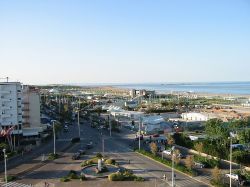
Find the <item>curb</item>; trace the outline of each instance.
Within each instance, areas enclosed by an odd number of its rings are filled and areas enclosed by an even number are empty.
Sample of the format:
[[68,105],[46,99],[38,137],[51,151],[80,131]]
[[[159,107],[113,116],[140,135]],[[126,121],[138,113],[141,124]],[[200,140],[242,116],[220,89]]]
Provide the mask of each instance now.
[[[203,181],[197,179],[185,173],[174,168],[174,170],[184,175],[189,177],[190,178],[194,179],[195,181],[200,182],[209,186],[213,187],[214,186],[210,184]],[[143,153],[135,152],[136,153],[149,159],[162,165],[168,168],[172,168],[168,166],[156,160],[155,160],[152,158],[142,154]]]

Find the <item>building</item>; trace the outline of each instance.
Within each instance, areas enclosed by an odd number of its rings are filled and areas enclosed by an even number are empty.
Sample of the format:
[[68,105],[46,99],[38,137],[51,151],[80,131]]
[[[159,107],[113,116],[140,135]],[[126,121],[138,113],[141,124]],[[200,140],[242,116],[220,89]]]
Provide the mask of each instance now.
[[40,94],[38,89],[34,87],[28,86],[23,86],[23,90],[22,95],[23,93],[22,102],[23,106],[22,110],[23,118],[23,136],[27,137],[28,136],[38,136],[41,131],[42,133],[43,129],[40,120],[41,116],[40,115]]
[[183,120],[190,121],[208,121],[210,119],[215,118],[217,117],[211,114],[203,113],[189,112],[191,113],[182,113],[181,116]]
[[0,82],[0,130],[6,130],[11,127],[15,126],[13,132],[12,130],[12,134],[21,134],[22,132],[22,92],[21,83],[19,82]]
[[139,104],[135,101],[125,101],[124,105],[126,106],[124,107],[132,108],[133,109],[137,107],[138,105]]
[[131,91],[129,92],[131,97],[133,98],[141,96],[145,96],[149,97],[150,96],[151,97],[155,95],[155,91],[151,91],[143,89],[144,90],[140,90],[132,89],[133,90],[129,90]]

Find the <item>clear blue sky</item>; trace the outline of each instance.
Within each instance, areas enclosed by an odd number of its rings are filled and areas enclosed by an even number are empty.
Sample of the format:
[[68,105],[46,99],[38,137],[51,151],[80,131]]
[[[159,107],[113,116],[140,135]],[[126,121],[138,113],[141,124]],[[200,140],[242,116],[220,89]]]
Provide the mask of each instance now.
[[59,83],[132,83],[155,82],[191,82],[214,81],[250,81],[250,0],[244,0],[117,0],[15,0],[0,0],[0,77],[8,76],[15,80],[19,80],[25,83],[36,84]]

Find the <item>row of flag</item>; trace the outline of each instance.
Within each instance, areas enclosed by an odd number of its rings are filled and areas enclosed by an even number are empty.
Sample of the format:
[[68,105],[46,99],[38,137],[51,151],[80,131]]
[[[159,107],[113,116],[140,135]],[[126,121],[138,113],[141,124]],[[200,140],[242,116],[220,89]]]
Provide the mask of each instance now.
[[15,126],[13,126],[7,129],[2,129],[0,132],[0,137],[6,137],[11,135],[11,133],[15,128]]

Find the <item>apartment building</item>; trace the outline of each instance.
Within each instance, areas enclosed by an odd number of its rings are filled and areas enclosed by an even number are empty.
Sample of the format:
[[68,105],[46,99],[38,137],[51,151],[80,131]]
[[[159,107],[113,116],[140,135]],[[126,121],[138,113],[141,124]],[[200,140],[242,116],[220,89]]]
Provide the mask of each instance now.
[[27,137],[28,136],[38,136],[41,131],[42,133],[43,129],[40,120],[40,96],[39,89],[36,88],[31,86],[23,86],[23,88],[22,95],[23,95],[22,99],[22,103],[23,109],[22,107],[23,121],[23,136]]
[[22,90],[21,83],[19,82],[0,82],[0,130],[4,129],[5,130],[6,130],[11,127],[15,126],[14,131],[11,132],[14,134],[22,134]]

